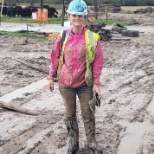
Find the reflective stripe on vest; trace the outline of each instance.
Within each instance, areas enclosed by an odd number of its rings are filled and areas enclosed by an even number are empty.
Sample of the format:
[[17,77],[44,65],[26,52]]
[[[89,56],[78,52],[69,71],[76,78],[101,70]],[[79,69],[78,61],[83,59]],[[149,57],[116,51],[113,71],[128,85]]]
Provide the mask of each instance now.
[[95,54],[97,43],[99,39],[99,35],[89,30],[88,29],[85,33],[86,49],[87,49],[86,60],[86,67],[85,80],[88,86],[92,86],[93,84],[93,79],[91,65],[94,60],[95,56]]
[[[86,50],[87,48],[86,59],[86,66],[85,81],[88,86],[92,86],[93,85],[93,81],[92,74],[91,65],[95,57],[95,51],[97,44],[98,41],[100,37],[99,36],[99,35],[89,30],[86,30],[85,34]],[[66,37],[62,45],[62,49],[59,62],[58,67],[58,76],[59,74],[59,73],[62,67],[64,59],[63,60],[64,55],[64,51],[65,45],[69,36],[69,34],[66,34]],[[62,32],[60,35],[62,39]]]

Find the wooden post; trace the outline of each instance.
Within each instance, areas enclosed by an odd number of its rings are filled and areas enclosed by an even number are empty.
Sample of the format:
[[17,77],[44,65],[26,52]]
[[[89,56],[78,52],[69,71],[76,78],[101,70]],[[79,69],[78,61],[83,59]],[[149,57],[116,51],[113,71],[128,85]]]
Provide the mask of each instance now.
[[0,14],[0,26],[1,24],[1,18],[2,16],[0,12]]
[[106,23],[108,19],[108,6],[106,6],[105,9],[106,19]]
[[27,30],[25,43],[28,43],[28,23],[27,26]]
[[43,17],[42,13],[43,15],[43,0],[41,0],[41,8],[40,21],[40,26],[42,21],[42,15]]
[[41,0],[41,11],[43,8],[43,0]]
[[2,3],[0,16],[0,26],[1,24],[1,20],[3,9],[4,0],[2,0]]
[[96,20],[98,16],[98,9],[97,0],[94,0],[94,6],[95,16]]
[[63,1],[62,14],[62,19],[61,26],[64,26],[64,22],[65,12],[64,8],[65,10],[64,1],[64,0]]

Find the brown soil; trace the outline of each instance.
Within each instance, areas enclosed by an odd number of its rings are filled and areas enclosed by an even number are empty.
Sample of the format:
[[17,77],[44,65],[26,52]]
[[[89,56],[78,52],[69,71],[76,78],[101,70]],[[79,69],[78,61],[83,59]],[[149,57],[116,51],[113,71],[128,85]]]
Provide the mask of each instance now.
[[[154,79],[154,34],[150,31],[145,33],[140,33],[139,37],[129,37],[131,40],[112,40],[108,42],[102,42],[104,53],[104,66],[101,77],[102,87],[102,103],[101,107],[96,109],[96,134],[98,144],[104,148],[104,154],[154,154]],[[66,154],[68,141],[67,134],[63,121],[64,117],[64,108],[62,99],[59,93],[57,83],[55,83],[55,89],[53,93],[49,92],[47,88],[47,84],[34,92],[27,91],[24,95],[15,98],[9,102],[29,109],[30,110],[35,110],[41,114],[38,116],[34,116],[22,114],[17,112],[5,109],[0,109],[0,154]],[[30,39],[28,44],[25,44],[25,38],[7,37],[3,35],[0,35],[0,45],[1,49],[0,58],[0,100],[6,95],[20,88],[22,88],[47,76],[47,68],[49,64],[50,50],[52,46],[51,41],[42,42]],[[80,149],[79,154],[89,154],[88,150],[84,146],[86,142],[85,133],[78,104],[78,117],[80,132]],[[125,38],[118,34],[114,34],[112,38]],[[123,18],[128,16],[127,14],[123,14]],[[151,18],[149,18],[150,24],[151,25]],[[144,15],[146,19],[148,15]]]

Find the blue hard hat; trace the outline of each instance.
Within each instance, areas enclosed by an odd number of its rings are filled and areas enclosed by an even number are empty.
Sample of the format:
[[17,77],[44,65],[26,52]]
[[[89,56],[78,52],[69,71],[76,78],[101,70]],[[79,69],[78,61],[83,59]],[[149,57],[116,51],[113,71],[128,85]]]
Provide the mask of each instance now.
[[72,0],[68,7],[67,13],[68,12],[70,14],[79,15],[83,16],[87,15],[87,4],[82,0]]

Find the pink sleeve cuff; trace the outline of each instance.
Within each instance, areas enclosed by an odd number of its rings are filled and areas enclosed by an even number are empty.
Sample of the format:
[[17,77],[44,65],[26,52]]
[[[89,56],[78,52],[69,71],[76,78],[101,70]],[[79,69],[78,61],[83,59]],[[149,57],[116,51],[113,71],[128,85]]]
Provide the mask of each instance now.
[[99,80],[99,78],[97,78],[93,79],[94,86],[95,85],[99,85],[100,87],[101,83]]

